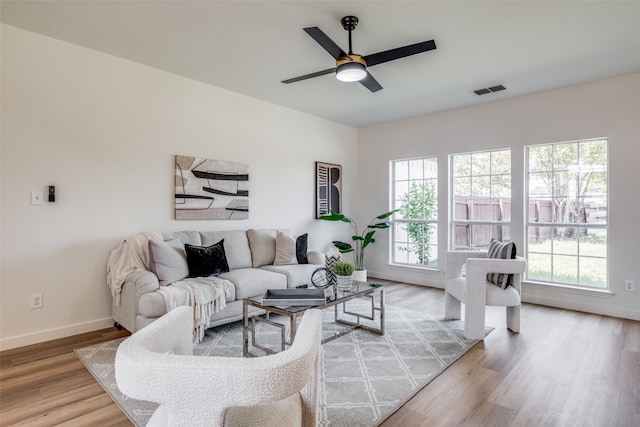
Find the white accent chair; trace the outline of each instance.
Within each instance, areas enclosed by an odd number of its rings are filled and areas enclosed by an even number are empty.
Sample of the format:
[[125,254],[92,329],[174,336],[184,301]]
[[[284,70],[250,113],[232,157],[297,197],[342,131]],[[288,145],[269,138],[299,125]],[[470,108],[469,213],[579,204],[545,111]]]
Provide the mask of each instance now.
[[[512,331],[518,333],[520,329],[521,285],[521,274],[526,271],[526,260],[520,256],[515,259],[501,259],[487,258],[487,252],[471,251],[448,251],[447,256],[447,268],[445,280],[445,319],[461,319],[461,303],[465,303],[464,337],[468,339],[481,340],[485,337],[485,306],[506,306],[506,317],[507,327]],[[512,285],[503,290],[499,287],[487,281],[487,273],[504,273],[513,274]],[[463,267],[466,263],[466,275],[463,275]]]
[[304,314],[292,346],[281,353],[256,358],[193,356],[193,307],[178,307],[123,341],[117,351],[115,359],[115,375],[118,386],[123,393],[133,398],[159,403],[160,405],[149,421],[149,426],[316,426],[319,362],[322,329],[321,312],[314,308]]

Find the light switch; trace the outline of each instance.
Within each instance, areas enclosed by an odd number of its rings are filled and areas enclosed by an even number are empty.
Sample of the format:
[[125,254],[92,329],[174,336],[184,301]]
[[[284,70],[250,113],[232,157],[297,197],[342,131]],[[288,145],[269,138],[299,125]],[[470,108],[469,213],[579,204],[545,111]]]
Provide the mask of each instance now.
[[31,194],[31,204],[34,205],[43,205],[43,191],[32,191]]

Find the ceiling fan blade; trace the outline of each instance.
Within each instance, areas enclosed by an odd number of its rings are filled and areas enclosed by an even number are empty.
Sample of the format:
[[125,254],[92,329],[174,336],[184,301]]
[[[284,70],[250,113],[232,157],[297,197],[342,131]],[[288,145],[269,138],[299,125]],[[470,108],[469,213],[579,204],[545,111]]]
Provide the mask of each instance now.
[[417,43],[369,55],[363,57],[369,67],[390,61],[436,49],[436,45],[434,40],[425,41]]
[[376,79],[368,72],[367,71],[367,76],[363,79],[359,81],[360,83],[372,92],[376,92],[384,88],[382,88],[382,87]]
[[303,29],[308,34],[319,44],[337,60],[342,56],[347,56],[347,54],[334,42],[321,30],[317,27],[309,27]]
[[336,69],[335,67],[316,72],[297,77],[296,77],[281,81],[281,83],[283,83],[287,84],[296,82],[328,74],[335,73]]

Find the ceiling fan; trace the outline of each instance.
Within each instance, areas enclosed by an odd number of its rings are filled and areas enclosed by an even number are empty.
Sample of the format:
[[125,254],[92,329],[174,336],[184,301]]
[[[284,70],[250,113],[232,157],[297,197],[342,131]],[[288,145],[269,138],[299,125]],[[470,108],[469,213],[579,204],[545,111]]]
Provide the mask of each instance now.
[[352,41],[351,32],[358,26],[358,18],[354,16],[346,16],[341,19],[342,27],[349,32],[349,50],[347,54],[321,30],[317,27],[304,28],[304,31],[308,34],[336,60],[336,67],[281,81],[288,84],[336,72],[336,76],[340,81],[353,82],[358,81],[373,93],[383,88],[368,71],[367,68],[379,64],[436,49],[435,40],[430,40],[364,56],[352,53]]

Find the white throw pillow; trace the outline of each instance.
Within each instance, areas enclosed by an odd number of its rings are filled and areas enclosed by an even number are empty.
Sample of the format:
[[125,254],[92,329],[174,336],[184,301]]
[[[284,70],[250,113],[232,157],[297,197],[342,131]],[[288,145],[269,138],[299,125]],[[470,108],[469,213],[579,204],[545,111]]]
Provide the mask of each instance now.
[[189,276],[189,272],[184,245],[181,241],[177,239],[167,241],[149,240],[148,244],[149,252],[149,268],[158,277],[161,287],[183,279]]

